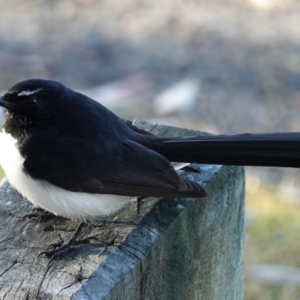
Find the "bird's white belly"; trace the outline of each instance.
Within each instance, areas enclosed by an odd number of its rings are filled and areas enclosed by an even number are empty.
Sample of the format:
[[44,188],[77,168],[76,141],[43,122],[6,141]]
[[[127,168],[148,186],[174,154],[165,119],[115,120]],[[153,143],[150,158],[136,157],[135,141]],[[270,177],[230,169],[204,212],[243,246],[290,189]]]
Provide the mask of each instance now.
[[54,214],[70,218],[81,219],[90,219],[99,216],[108,215],[115,212],[122,207],[129,201],[130,197],[113,195],[99,194],[93,194],[67,191],[48,182],[43,180],[35,180],[30,176],[24,172],[23,166],[24,160],[17,148],[15,139],[9,134],[8,134],[2,129],[0,136],[0,163],[5,172],[10,184],[32,203]]

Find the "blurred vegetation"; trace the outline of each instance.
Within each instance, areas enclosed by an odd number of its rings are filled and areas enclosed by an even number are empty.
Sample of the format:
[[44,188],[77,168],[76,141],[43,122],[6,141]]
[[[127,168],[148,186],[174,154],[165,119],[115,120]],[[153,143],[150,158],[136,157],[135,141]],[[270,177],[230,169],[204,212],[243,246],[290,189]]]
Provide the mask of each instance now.
[[[264,264],[266,263],[271,264],[282,265],[300,268],[300,253],[299,249],[300,231],[300,204],[287,201],[280,194],[278,189],[274,188],[261,187],[257,189],[247,189],[246,212],[250,219],[249,223],[246,228],[246,253],[245,270],[247,274],[247,268],[253,265]],[[269,284],[255,280],[246,278],[245,287],[245,300],[263,299],[266,300],[285,300],[300,299],[300,286],[287,285],[281,284]]]

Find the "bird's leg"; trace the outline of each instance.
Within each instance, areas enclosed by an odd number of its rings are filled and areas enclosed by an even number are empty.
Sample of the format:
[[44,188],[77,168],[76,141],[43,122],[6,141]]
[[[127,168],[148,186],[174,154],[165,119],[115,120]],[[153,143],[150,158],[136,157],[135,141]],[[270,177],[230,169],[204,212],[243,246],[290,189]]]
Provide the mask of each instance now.
[[136,201],[137,201],[136,209],[136,213],[139,214],[140,214],[141,204],[142,200],[148,198],[146,197],[137,197]]
[[68,242],[64,244],[63,238],[60,243],[54,244],[49,245],[48,250],[39,253],[38,257],[39,256],[44,254],[44,255],[53,259],[57,257],[61,256],[72,249],[74,247],[79,245],[86,244],[91,242],[91,240],[98,240],[96,237],[92,236],[82,239],[78,239],[78,237],[81,231],[85,224],[85,222],[81,221],[83,222],[80,222],[74,234]]
[[33,208],[32,212],[23,216],[22,219],[23,220],[29,219],[39,220],[37,221],[43,220],[45,221],[55,217],[57,217],[57,216],[48,211],[45,210],[39,207],[34,207],[36,208]]

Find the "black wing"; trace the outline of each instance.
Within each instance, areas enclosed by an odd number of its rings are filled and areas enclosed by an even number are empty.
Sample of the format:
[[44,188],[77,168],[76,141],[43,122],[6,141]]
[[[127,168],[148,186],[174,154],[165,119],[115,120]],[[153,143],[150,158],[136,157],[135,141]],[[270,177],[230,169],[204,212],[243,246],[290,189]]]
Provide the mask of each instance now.
[[138,196],[169,196],[174,197],[178,196],[193,197],[202,197],[206,195],[205,190],[199,185],[197,183],[186,180],[179,176],[166,158],[159,154],[137,143],[130,140],[126,140],[122,142],[122,163],[120,163],[109,173],[100,177],[101,181],[104,186],[104,193],[111,194]]
[[205,190],[198,184],[181,178],[173,168],[167,159],[161,155],[135,142],[128,140],[118,141],[118,145],[114,145],[109,149],[103,150],[101,146],[78,139],[74,138],[59,138],[50,143],[43,151],[33,157],[27,157],[24,164],[24,167],[28,174],[35,178],[48,181],[55,185],[67,190],[79,192],[112,194],[134,196],[167,196],[174,197],[178,196],[193,197],[202,197],[206,195]]

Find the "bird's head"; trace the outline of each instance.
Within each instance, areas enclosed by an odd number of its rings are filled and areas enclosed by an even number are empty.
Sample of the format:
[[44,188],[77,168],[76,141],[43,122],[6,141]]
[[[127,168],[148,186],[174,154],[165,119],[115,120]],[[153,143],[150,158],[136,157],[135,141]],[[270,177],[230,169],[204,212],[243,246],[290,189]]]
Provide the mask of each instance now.
[[54,81],[37,79],[32,79],[23,81],[15,85],[3,95],[0,99],[0,106],[4,107],[7,111],[9,116],[15,114],[22,115],[34,120],[41,121],[48,119],[52,115],[55,110],[61,96],[64,95],[64,89],[66,89],[63,85],[58,82]]

